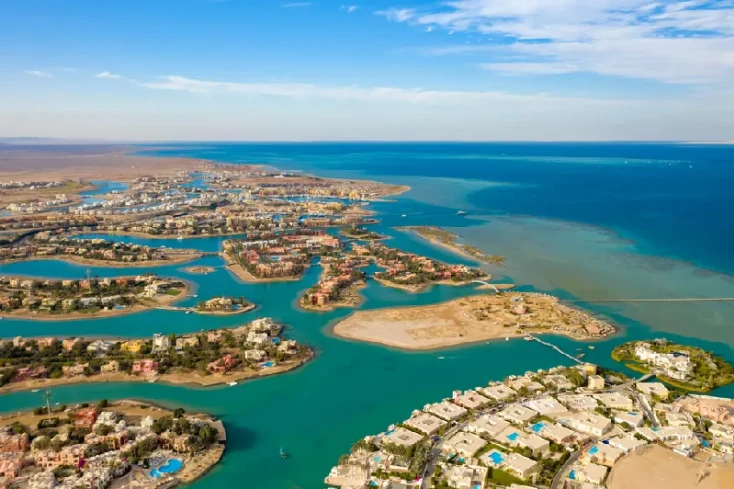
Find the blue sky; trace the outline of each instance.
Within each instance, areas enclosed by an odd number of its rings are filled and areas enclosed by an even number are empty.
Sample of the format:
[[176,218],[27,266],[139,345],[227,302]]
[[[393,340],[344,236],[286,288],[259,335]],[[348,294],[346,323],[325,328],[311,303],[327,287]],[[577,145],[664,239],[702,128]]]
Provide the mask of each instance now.
[[404,0],[283,2],[264,0],[172,0],[80,1],[3,0],[0,4],[0,136],[26,136],[158,140],[611,140],[734,140],[734,1],[574,0]]

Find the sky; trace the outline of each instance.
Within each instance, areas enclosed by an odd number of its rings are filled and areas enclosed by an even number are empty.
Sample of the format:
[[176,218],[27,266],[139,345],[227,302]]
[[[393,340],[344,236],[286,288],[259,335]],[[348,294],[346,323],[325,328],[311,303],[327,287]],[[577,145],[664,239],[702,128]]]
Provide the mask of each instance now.
[[93,139],[163,141],[173,140],[284,141],[339,140],[523,140],[542,141],[631,140],[734,141],[734,0],[374,0],[370,1],[172,0],[0,0],[0,137],[32,136]]

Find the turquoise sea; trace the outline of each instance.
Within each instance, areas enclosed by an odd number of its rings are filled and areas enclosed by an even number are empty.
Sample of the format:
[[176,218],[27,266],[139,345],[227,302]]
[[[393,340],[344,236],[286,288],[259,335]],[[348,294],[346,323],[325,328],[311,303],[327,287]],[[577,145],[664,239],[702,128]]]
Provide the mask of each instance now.
[[[372,203],[382,222],[374,228],[393,237],[387,244],[450,262],[469,263],[466,259],[393,229],[397,225],[441,225],[488,253],[506,255],[507,267],[490,270],[498,281],[513,280],[525,290],[541,290],[569,298],[734,297],[734,255],[729,250],[734,231],[730,216],[734,206],[734,147],[644,144],[395,144],[214,144],[168,145],[166,150],[140,149],[148,154],[198,157],[233,163],[262,163],[289,170],[300,169],[325,176],[363,178],[410,185],[412,190],[387,202]],[[223,388],[197,389],[149,384],[111,384],[54,388],[54,402],[78,402],[100,398],[141,398],[207,411],[222,417],[229,431],[228,449],[221,465],[192,486],[196,488],[245,487],[259,489],[320,489],[331,466],[354,441],[406,418],[414,408],[450,395],[452,390],[474,387],[510,374],[567,363],[565,358],[535,342],[503,341],[432,352],[414,353],[338,339],[329,334],[329,325],[350,312],[312,313],[298,310],[293,303],[318,277],[318,267],[310,268],[303,279],[297,283],[243,284],[223,269],[204,276],[185,273],[185,265],[149,269],[163,275],[181,277],[197,283],[199,300],[220,294],[245,295],[260,307],[240,317],[206,317],[159,310],[103,320],[43,322],[1,320],[0,336],[87,335],[130,337],[172,332],[181,333],[237,324],[259,316],[271,316],[289,326],[288,334],[315,347],[317,359],[295,372]],[[664,337],[706,347],[734,362],[734,303],[588,304],[588,309],[619,324],[621,333],[590,350],[568,339],[552,337],[551,341],[570,352],[583,347],[589,361],[616,368],[608,353],[616,345],[629,339]],[[473,287],[436,287],[417,295],[370,284],[364,291],[364,308],[428,304],[474,293]],[[86,267],[54,261],[2,265],[0,273],[58,277],[82,277]],[[212,251],[218,249],[221,238],[204,238],[182,241],[112,237],[118,240]],[[12,411],[40,405],[40,395],[27,392],[0,396],[0,411]],[[93,268],[100,277],[149,271],[144,269]],[[200,259],[195,264],[223,265],[218,257]],[[734,398],[734,387],[728,386],[716,393]],[[292,456],[284,461],[277,455],[280,445]]]

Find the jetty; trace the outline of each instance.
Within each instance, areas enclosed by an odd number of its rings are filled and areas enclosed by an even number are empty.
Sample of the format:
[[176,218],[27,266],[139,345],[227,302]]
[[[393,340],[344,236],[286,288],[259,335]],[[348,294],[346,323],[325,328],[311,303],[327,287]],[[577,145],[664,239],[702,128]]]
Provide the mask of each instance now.
[[699,298],[626,298],[578,299],[559,300],[562,303],[646,303],[685,302],[725,302],[734,301],[734,297]]
[[525,339],[530,340],[536,341],[543,345],[547,346],[553,349],[562,355],[579,364],[583,364],[583,361],[564,351],[557,346],[553,344],[540,339],[532,334],[526,334]]

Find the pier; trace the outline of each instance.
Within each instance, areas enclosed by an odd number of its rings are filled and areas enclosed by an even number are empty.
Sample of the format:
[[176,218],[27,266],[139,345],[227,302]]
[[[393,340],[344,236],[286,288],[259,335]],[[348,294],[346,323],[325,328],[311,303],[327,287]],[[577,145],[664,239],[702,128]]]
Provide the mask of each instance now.
[[561,303],[654,303],[677,302],[734,302],[734,297],[720,297],[716,298],[642,298],[592,299],[582,299],[560,300]]
[[579,364],[585,363],[583,361],[562,350],[562,349],[557,346],[545,341],[538,338],[538,337],[528,334],[524,338],[536,341],[543,345],[547,346],[555,350],[562,355]]

